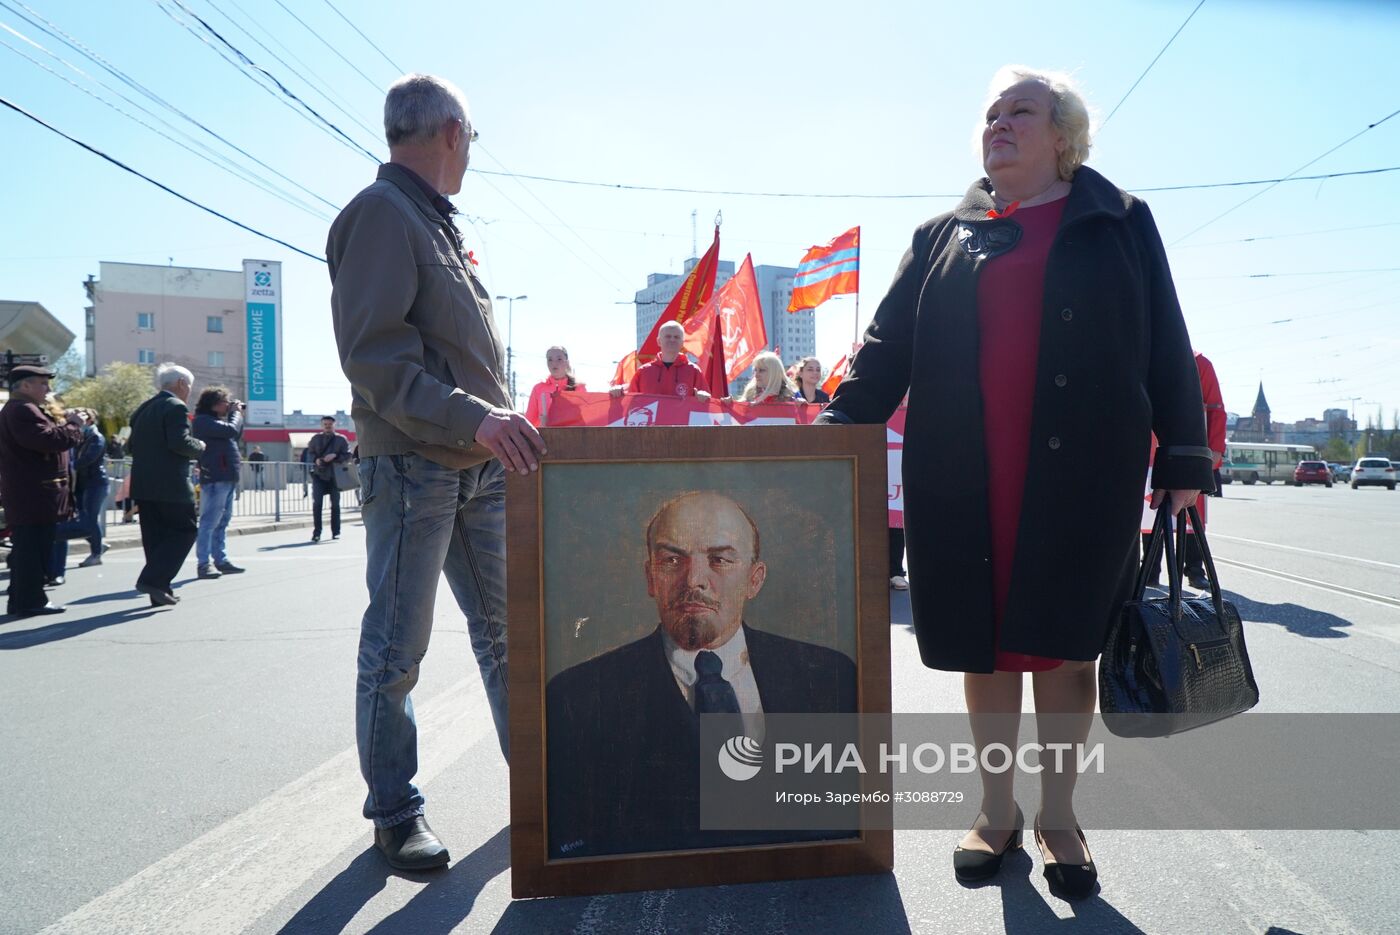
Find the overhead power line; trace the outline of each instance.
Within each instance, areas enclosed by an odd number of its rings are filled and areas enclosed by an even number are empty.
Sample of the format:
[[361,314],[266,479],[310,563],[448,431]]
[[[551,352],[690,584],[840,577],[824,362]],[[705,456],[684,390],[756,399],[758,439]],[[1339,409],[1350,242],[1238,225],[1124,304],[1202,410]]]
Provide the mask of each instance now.
[[323,0],[327,5],[363,39],[383,57],[385,61],[402,76],[407,71],[398,65],[375,43],[347,17],[329,0]]
[[[225,49],[237,58],[236,62],[221,54],[224,59],[232,64],[257,85],[275,98],[278,93],[301,107],[287,105],[295,112],[309,117],[310,122],[324,129],[353,150],[357,150],[367,158],[377,164],[381,160],[362,146],[339,127],[321,114],[288,88],[278,79],[265,69],[253,61],[240,49],[234,45],[185,4],[182,0],[168,0],[178,9],[194,20]],[[222,51],[187,22],[182,20],[161,0],[154,0],[157,6],[173,20],[216,51]],[[256,79],[260,74],[275,86],[276,91]]]
[[274,0],[284,11],[301,25],[319,41],[366,81],[378,92],[382,94],[385,89],[371,78],[321,35],[321,33],[310,26],[295,13],[281,0]]
[[[675,186],[654,186],[625,183],[616,183],[471,168],[470,171],[477,174],[530,180],[558,184],[629,191],[793,199],[853,199],[876,200],[958,199],[964,198],[964,193],[831,193],[809,192],[775,192],[707,189]],[[1183,184],[1151,187],[1127,187],[1130,192],[1147,193],[1267,185],[1274,185],[1287,181],[1305,181],[1384,173],[1400,171],[1400,165],[1371,169],[1337,172],[1306,176],[1292,175],[1280,178],[1208,183]]]
[[[0,0],[0,6],[110,74],[120,82],[147,99],[198,128],[221,143],[292,185],[316,200],[338,211],[340,206],[312,191],[271,166],[157,94],[50,21],[19,0],[13,5],[5,0]],[[115,93],[121,94],[104,82],[98,82]],[[79,71],[76,67],[60,59],[67,67]],[[24,11],[16,10],[15,4]],[[133,102],[122,94],[123,99]]]
[[1298,173],[1342,148],[1358,138],[1400,114],[1399,108],[1384,117],[1370,124],[1318,156],[1310,160],[1280,179],[1275,181],[1267,187],[1251,195],[1207,221],[1173,242],[1173,246],[1193,236],[1284,181],[1294,180]]
[[[21,49],[0,38],[0,45],[119,114],[213,166],[323,221],[330,221],[330,216],[292,194],[257,176],[244,167],[207,147],[201,149],[198,142],[137,102],[112,89],[75,66],[70,65],[78,74],[104,86],[187,142],[176,139],[68,77]],[[0,23],[0,28],[16,36],[61,62],[62,59],[20,34],[4,23]]]
[[140,172],[100,150],[58,129],[27,110],[1,96],[0,104],[18,113],[52,132],[129,173],[138,177],[189,204],[259,237],[278,244],[306,257],[323,262],[324,258],[250,226],[201,203]]
[[[363,122],[358,115],[351,110],[352,105],[340,95],[335,92],[333,87],[313,69],[279,42],[280,46],[300,65],[304,72],[300,72],[258,37],[255,17],[248,17],[254,20],[254,25],[251,29],[232,17],[229,13],[212,0],[204,0],[210,7],[218,12],[227,20],[295,77],[314,90],[324,99],[367,133],[371,139],[378,139],[376,131]],[[247,17],[247,12],[233,0],[229,3]],[[267,32],[268,40],[276,42],[276,37]],[[317,79],[312,80],[307,75]]]
[[1099,126],[1101,131],[1108,123],[1172,44],[1203,5],[1206,0],[1201,0],[1172,35],[1167,42],[1133,83]]

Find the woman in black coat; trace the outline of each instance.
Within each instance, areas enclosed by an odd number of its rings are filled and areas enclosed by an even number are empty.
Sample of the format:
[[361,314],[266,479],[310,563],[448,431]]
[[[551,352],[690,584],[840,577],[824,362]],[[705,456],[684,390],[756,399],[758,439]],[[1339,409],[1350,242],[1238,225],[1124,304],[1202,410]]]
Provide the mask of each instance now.
[[[985,177],[972,185],[959,207],[920,226],[846,376],[819,421],[884,422],[909,392],[904,458],[905,514],[913,615],[922,661],[930,667],[964,672],[965,693],[977,744],[1016,746],[1017,717],[1021,709],[1023,672],[1032,671],[1037,714],[1061,714],[1039,722],[1039,742],[1078,744],[1086,739],[1096,700],[1095,664],[1110,624],[1128,596],[1136,560],[1142,484],[1153,431],[1160,441],[1153,471],[1154,498],[1184,508],[1212,479],[1199,382],[1161,240],[1147,206],[1082,164],[1089,148],[1089,116],[1081,98],[1063,77],[1008,67],[994,81],[981,137]],[[1097,873],[1073,809],[1074,774],[1045,768],[1036,827],[1052,891],[1067,899],[1088,896]],[[1024,818],[1013,797],[1013,772],[982,774],[982,812],[953,855],[960,880],[986,879],[998,871],[1003,853],[1020,845]],[[975,466],[970,483],[947,484],[947,465]]]

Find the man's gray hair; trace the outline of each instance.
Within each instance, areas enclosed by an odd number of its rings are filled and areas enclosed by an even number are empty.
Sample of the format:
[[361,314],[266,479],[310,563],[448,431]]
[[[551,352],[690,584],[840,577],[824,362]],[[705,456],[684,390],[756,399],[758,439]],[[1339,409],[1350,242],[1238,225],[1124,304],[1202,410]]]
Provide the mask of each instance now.
[[190,370],[173,362],[165,362],[157,366],[154,379],[157,390],[169,390],[182,380],[193,386],[193,376]]
[[470,118],[466,98],[458,88],[447,80],[431,75],[413,73],[401,77],[390,86],[385,99],[384,120],[386,140],[390,146],[407,143],[428,141],[436,137],[446,123],[453,120],[460,120],[470,126]]

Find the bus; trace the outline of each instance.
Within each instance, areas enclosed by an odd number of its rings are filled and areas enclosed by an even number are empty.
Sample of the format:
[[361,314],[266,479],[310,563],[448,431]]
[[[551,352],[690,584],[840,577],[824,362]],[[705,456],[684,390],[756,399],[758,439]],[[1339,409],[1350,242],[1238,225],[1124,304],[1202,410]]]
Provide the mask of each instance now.
[[1319,460],[1316,448],[1300,444],[1274,444],[1228,441],[1222,471],[1222,482],[1229,483],[1236,479],[1248,486],[1260,481],[1269,484],[1276,480],[1292,483],[1295,468],[1300,460]]

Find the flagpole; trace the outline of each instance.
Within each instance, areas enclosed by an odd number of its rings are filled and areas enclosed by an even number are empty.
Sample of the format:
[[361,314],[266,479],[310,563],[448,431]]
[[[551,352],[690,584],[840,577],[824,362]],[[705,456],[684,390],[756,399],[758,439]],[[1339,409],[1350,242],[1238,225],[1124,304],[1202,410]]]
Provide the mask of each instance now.
[[[859,300],[860,296],[859,281],[859,273],[857,273],[857,287],[855,295],[855,312],[853,326],[853,339],[851,349],[852,356],[854,355],[856,345],[859,340],[859,323],[860,319],[859,310]],[[859,270],[859,259],[860,251],[859,240],[857,240],[857,267]]]

